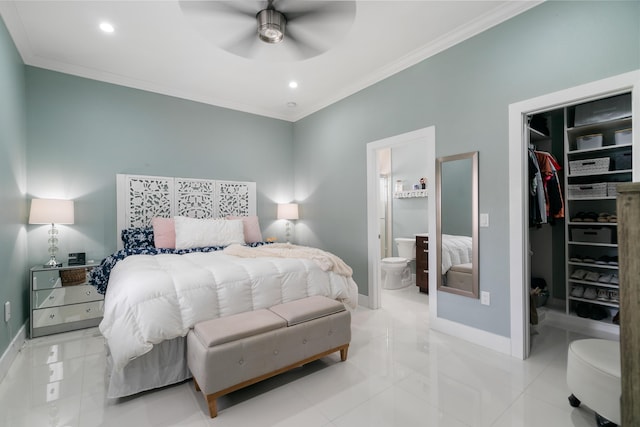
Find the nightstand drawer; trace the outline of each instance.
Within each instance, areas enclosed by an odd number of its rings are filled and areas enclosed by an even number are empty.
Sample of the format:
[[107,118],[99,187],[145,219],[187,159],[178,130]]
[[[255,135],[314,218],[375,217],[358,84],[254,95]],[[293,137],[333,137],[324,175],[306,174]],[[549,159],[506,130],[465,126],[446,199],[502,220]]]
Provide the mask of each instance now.
[[86,303],[69,305],[65,306],[42,309],[37,309],[33,311],[33,328],[39,328],[98,318],[102,317],[103,313],[103,301],[97,301]]
[[33,309],[40,309],[71,304],[75,304],[102,300],[103,296],[99,294],[94,286],[86,285],[69,286],[53,289],[38,290],[33,292]]
[[32,274],[32,290],[45,289],[49,289],[62,287],[62,283],[60,278],[58,269],[35,271]]

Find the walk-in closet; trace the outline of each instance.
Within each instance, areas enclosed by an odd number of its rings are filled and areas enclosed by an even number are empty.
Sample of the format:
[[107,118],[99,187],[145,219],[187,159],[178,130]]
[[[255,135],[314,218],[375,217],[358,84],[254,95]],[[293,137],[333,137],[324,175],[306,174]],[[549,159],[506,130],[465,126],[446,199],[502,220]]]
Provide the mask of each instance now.
[[528,185],[530,300],[530,324],[535,325],[549,319],[572,329],[618,333],[619,291],[616,198],[617,183],[632,181],[632,141],[631,96],[629,92],[614,95],[532,114],[527,117],[529,162]]

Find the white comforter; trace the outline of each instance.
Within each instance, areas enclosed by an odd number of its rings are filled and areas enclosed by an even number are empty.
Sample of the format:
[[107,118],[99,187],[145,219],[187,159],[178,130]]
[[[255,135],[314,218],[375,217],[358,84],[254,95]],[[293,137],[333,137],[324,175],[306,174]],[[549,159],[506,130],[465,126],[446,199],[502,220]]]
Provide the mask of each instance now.
[[451,235],[443,234],[441,243],[442,245],[442,275],[446,274],[451,267],[451,266],[459,264],[472,263],[472,238],[467,236]]
[[112,270],[105,298],[104,318],[100,324],[100,330],[108,342],[115,369],[121,369],[131,360],[150,351],[154,344],[188,334],[188,330],[200,321],[266,307],[312,295],[323,295],[342,301],[351,309],[357,306],[357,287],[352,278],[329,271],[324,271],[313,261],[308,259],[258,258],[239,258],[219,251],[207,253],[144,255],[132,255],[119,262]]

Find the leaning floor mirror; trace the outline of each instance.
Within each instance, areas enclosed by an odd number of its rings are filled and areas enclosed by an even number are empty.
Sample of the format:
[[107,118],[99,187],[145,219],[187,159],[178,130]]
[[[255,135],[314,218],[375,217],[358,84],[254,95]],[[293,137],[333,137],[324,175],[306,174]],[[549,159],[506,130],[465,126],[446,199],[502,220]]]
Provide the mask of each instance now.
[[478,152],[467,153],[437,158],[436,168],[436,195],[437,237],[436,241],[437,263],[437,291],[447,292],[473,298],[479,298],[479,290],[478,215]]

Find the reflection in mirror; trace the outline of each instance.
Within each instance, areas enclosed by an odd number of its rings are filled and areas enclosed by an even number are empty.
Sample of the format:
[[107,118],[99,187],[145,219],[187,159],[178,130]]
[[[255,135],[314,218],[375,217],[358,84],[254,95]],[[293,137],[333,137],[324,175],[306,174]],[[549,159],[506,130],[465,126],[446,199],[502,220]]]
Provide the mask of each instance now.
[[436,243],[438,279],[437,287],[439,291],[448,292],[473,298],[479,298],[478,274],[479,260],[478,245],[478,152],[471,152],[462,154],[438,158],[436,173],[436,196],[437,234]]

